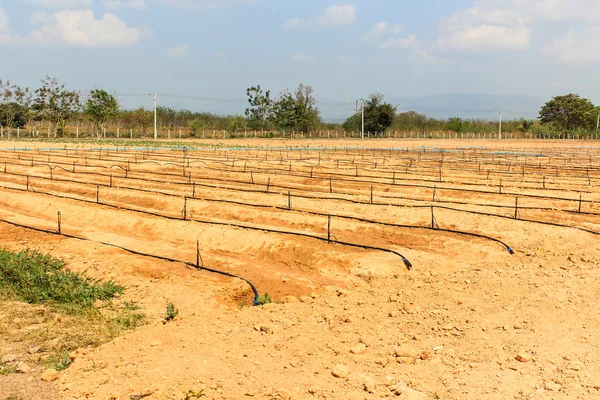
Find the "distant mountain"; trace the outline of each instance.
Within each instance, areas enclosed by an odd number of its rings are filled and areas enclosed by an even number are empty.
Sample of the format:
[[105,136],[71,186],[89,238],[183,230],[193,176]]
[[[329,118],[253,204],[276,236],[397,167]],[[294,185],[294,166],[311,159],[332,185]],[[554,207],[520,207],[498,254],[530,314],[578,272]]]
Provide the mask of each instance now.
[[[482,93],[448,93],[415,98],[392,96],[386,97],[386,101],[397,106],[399,112],[415,111],[433,118],[447,118],[454,117],[484,119],[494,120],[498,118],[498,110],[503,109],[503,118],[510,119],[526,118],[531,119],[537,118],[539,111],[544,103],[541,99],[535,97],[519,95],[494,95]],[[338,107],[334,108],[325,105],[321,107],[323,119],[330,121],[340,121],[350,116],[346,110],[342,110]],[[345,115],[339,112],[345,111]],[[352,113],[352,109],[348,112]]]
[[[411,110],[435,118],[446,118],[455,117],[497,120],[499,108],[503,109],[503,119],[516,119],[521,118],[536,119],[544,102],[537,97],[518,95],[495,95],[483,93],[448,93],[415,98],[396,96],[387,96],[386,101],[397,106],[399,112],[405,112]],[[194,111],[204,111],[224,115],[243,115],[247,105],[244,101],[226,102],[194,101],[181,99],[175,100],[159,98],[159,105],[180,109],[188,109]],[[323,119],[328,122],[342,122],[354,113],[355,103],[338,99],[319,97],[318,104]],[[134,103],[123,105],[127,108],[134,108],[140,105]],[[151,100],[143,103],[147,109],[152,105]]]

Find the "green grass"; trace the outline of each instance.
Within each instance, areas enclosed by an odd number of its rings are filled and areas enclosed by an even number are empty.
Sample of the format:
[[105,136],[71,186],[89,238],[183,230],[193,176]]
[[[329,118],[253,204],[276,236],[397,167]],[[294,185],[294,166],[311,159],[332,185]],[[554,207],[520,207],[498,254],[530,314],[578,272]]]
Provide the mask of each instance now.
[[8,363],[4,364],[0,363],[0,376],[5,375],[9,375],[15,372],[16,370],[16,365],[13,363]]
[[197,392],[191,390],[187,390],[189,391],[185,392],[185,396],[184,400],[187,400],[198,399],[205,396],[204,391],[204,390]]
[[263,295],[258,297],[257,300],[257,306],[261,306],[267,304],[273,303],[274,301],[274,299],[267,293],[266,293]]
[[0,294],[18,301],[22,301],[31,304],[49,304],[63,309],[70,312],[78,312],[93,306],[96,300],[108,301],[118,295],[123,294],[124,288],[112,281],[102,282],[65,269],[65,263],[53,257],[29,250],[15,253],[0,249]]
[[51,357],[45,363],[59,372],[67,369],[72,363],[72,362],[69,356],[69,352],[66,350],[57,353]]
[[171,321],[175,319],[179,314],[179,311],[172,302],[167,302],[165,316],[165,321]]
[[[146,318],[136,303],[112,301],[117,295],[123,294],[124,288],[112,281],[104,282],[67,270],[63,261],[35,251],[10,252],[6,250],[0,250],[0,313],[3,317],[0,321],[0,348],[4,354],[4,347],[11,348],[16,352],[25,353],[30,346],[37,345],[53,353],[43,364],[59,371],[68,368],[71,363],[69,351],[90,346],[95,347],[111,340],[127,331],[132,330],[144,324]],[[0,364],[0,375],[14,374],[14,365],[10,364],[4,365]]]

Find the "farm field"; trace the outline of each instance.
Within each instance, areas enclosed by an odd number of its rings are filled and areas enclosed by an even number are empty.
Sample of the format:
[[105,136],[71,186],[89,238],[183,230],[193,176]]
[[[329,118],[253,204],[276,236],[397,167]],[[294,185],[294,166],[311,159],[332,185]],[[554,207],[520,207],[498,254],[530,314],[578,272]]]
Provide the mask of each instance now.
[[[62,399],[184,399],[186,391],[203,392],[206,399],[383,399],[600,399],[600,144],[582,141],[412,140],[238,140],[225,141],[181,141],[181,147],[104,144],[0,142],[0,239],[11,250],[34,249],[64,259],[69,269],[126,286],[121,300],[138,304],[148,316],[147,324],[97,348],[84,350],[54,383],[41,382],[36,368],[29,376],[0,376],[0,400],[15,395]],[[177,305],[180,315],[172,322],[163,324],[166,301]],[[252,304],[267,293],[277,302],[253,308]],[[19,346],[1,338],[4,354]]]

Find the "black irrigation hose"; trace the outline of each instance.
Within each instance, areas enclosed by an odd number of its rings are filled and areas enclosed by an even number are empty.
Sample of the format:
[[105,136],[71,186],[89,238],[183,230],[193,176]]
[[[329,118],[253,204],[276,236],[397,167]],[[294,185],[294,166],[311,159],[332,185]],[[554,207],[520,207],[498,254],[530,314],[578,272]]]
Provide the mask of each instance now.
[[[545,200],[566,201],[573,201],[579,203],[596,203],[592,200],[583,200],[525,194],[509,193],[504,192],[500,195],[506,195],[522,197],[527,197]],[[176,185],[189,185],[189,182],[164,181],[164,180],[143,178],[129,175],[125,178],[140,180],[157,183],[162,183]],[[513,208],[512,205],[477,204],[455,201],[443,201],[443,203],[457,204],[501,208]],[[302,197],[312,199],[328,199],[342,201],[350,201],[359,204],[364,203],[338,197],[303,196],[298,195],[295,197]],[[233,179],[211,178],[207,177],[201,179],[205,180],[222,182],[237,183],[245,185],[250,185],[250,183]],[[555,211],[573,213],[573,210],[568,210],[543,207],[520,207],[524,209],[551,211]],[[382,195],[381,198],[401,200],[424,201],[424,200],[401,196],[388,196]],[[305,191],[305,189],[292,186],[278,185],[273,184],[269,186],[284,189],[292,189]],[[255,193],[262,192],[257,190],[223,187],[224,189]],[[392,184],[392,186],[403,186],[423,188],[430,188],[432,187],[418,185]],[[78,173],[107,177],[108,175],[96,172],[80,172]],[[151,175],[166,176],[181,176],[177,174],[159,173],[150,172]],[[202,187],[217,188],[222,188],[219,186],[197,183],[195,184]],[[456,188],[433,187],[434,190],[460,190]],[[341,179],[343,181],[359,182],[368,183],[372,181]],[[492,192],[477,191],[465,189],[465,191],[469,191],[478,193],[491,194]],[[51,164],[36,164],[33,166],[46,166],[52,168]],[[353,193],[337,193],[350,196],[357,196]],[[585,212],[586,215],[598,215],[598,213],[589,212]],[[390,184],[377,182],[381,185],[389,186]],[[23,166],[21,164],[15,164],[11,163],[11,165]],[[299,176],[292,174],[283,174],[291,176]],[[104,166],[97,166],[100,168],[109,168]],[[375,205],[385,205],[382,202]],[[69,173],[73,172],[60,168]],[[89,168],[95,168],[94,165]],[[499,193],[493,193],[495,196]],[[218,169],[212,169],[221,171],[223,171]]]
[[[412,229],[424,229],[451,233],[482,238],[490,240],[499,243],[505,247],[510,254],[514,254],[513,249],[503,241],[492,237],[476,233],[439,228],[435,228],[402,224],[397,224],[372,220],[351,216],[335,214],[330,214],[298,209],[290,209],[285,207],[277,206],[276,209],[287,211],[319,216],[330,216],[342,219],[353,220],[368,223],[394,227]],[[190,197],[185,197],[189,200],[193,200],[222,203],[261,208],[273,208],[273,206],[248,203],[238,201],[219,199],[214,199]],[[125,190],[130,190],[167,196],[169,197],[180,198],[180,196],[159,191],[147,189],[142,189],[118,186],[113,186],[114,189]],[[34,191],[34,193],[45,194],[65,199],[80,200],[73,197],[38,191]],[[2,187],[7,189],[22,190],[3,186]],[[418,208],[428,208],[431,206],[421,206]],[[105,205],[114,206],[105,203],[101,203]],[[292,197],[300,197],[295,195]],[[81,199],[81,201],[88,201]]]
[[244,278],[227,272],[209,268],[191,263],[170,258],[141,252],[110,243],[99,241],[55,231],[51,230],[46,230],[9,221],[4,219],[0,219],[1,222],[14,226],[48,234],[62,236],[62,237],[95,243],[119,249],[132,254],[174,263],[180,263],[201,271],[203,270],[220,275],[242,280],[250,286],[254,294],[253,304],[258,306],[259,293],[256,287],[248,280]]
[[[412,270],[413,266],[411,262],[404,256],[395,250],[334,240],[332,240],[315,235],[304,233],[279,230],[251,226],[247,225],[224,222],[209,221],[207,220],[190,218],[188,221],[209,225],[226,226],[242,229],[273,233],[287,235],[305,237],[329,243],[340,244],[346,246],[391,253],[400,257],[408,270]],[[84,202],[92,204],[97,204],[111,208],[144,214],[166,219],[181,221],[182,218],[173,217],[144,210],[137,209],[105,203],[97,203],[92,200],[74,198],[69,196],[59,195],[51,193],[38,191],[33,191],[33,193],[51,196],[64,199]],[[7,189],[19,191],[27,191],[22,189],[3,187]],[[183,221],[187,220],[187,216]]]
[[[398,183],[391,184],[384,182],[376,182],[380,185],[391,186],[410,187],[456,191],[462,191],[485,194],[504,195],[527,197],[542,199],[562,201],[574,201],[579,202],[579,200],[558,197],[544,196],[522,193],[513,193],[509,192],[501,193],[471,189],[444,187],[437,188],[425,185],[406,184]],[[343,181],[357,183],[374,183],[372,181],[361,179],[355,179],[339,178],[335,181]],[[247,184],[247,182],[240,181],[233,179],[202,178],[204,179]],[[148,172],[144,172],[152,175],[165,176],[178,176],[180,174]],[[270,173],[280,175],[298,177],[303,177],[302,175],[286,173],[274,172],[271,168]],[[285,189],[293,189],[297,190],[299,188],[279,185],[271,185],[274,187]],[[164,183],[183,184],[179,182],[174,182],[158,180],[154,179],[149,181]],[[87,166],[90,168],[110,168],[102,165],[100,166]],[[263,173],[264,168],[255,167],[254,169],[259,169],[258,173]],[[350,177],[343,174],[336,174],[330,173],[330,175]],[[223,169],[207,167],[207,169],[219,171]],[[591,203],[594,201],[588,200],[582,200],[581,203]],[[92,174],[104,176],[103,174],[91,172],[83,172]],[[185,165],[171,164],[185,169]],[[160,166],[162,165],[152,160],[150,161]],[[35,164],[42,165],[50,166],[50,164]],[[387,198],[397,198],[392,195]],[[418,181],[429,181],[427,180],[417,180]],[[67,162],[63,164],[70,165]],[[229,169],[225,172],[231,172]],[[353,195],[349,193],[342,194]]]
[[[484,194],[505,195],[527,197],[543,199],[567,201],[579,201],[576,199],[572,199],[549,196],[544,196],[522,193],[514,193],[510,192],[500,193],[482,190],[467,189],[463,188],[444,187],[440,187],[439,190],[458,191],[463,191]],[[328,173],[331,175],[344,178],[337,178],[336,181],[344,181],[356,183],[374,183],[374,181],[359,179],[347,179],[352,176],[343,174]],[[376,181],[377,184],[388,186],[412,187],[433,189],[435,188],[427,185],[421,185],[397,183],[391,184],[384,182],[380,182]],[[306,176],[297,174],[285,173],[279,170],[268,169],[268,173],[272,174],[296,177],[302,178]],[[421,179],[399,178],[398,180],[403,180],[427,182],[435,183],[440,181]],[[164,176],[179,176],[178,174],[149,172],[153,175]],[[265,168],[255,167],[252,169],[258,173],[264,173]],[[224,172],[223,169],[207,167],[206,169]],[[370,178],[378,178],[378,176],[368,175],[361,175],[361,177]],[[105,166],[101,165],[99,166],[86,166],[90,168],[100,167],[98,168],[110,168]],[[235,180],[219,179],[223,181],[246,183]],[[482,186],[488,186],[486,185],[478,184],[462,183],[467,185]],[[186,165],[182,165],[169,163],[169,164],[184,168]],[[289,187],[274,185],[274,187],[280,187],[286,189],[291,189]],[[163,164],[153,161],[148,161],[160,166]],[[584,191],[573,191],[579,193],[589,193]],[[561,190],[557,189],[547,188],[546,190]],[[102,161],[110,161],[103,158]],[[584,202],[592,202],[585,199]],[[229,169],[225,172],[232,172]],[[169,181],[159,181],[165,183]],[[241,159],[237,161],[242,161],[245,159]],[[387,180],[392,178],[383,178]],[[229,164],[219,163],[225,165]],[[325,177],[320,179],[327,179]],[[63,164],[70,165],[68,163]]]
[[[343,201],[355,204],[367,205],[388,206],[403,208],[430,208],[432,205],[404,205],[389,203],[378,203],[362,202],[354,200],[336,197],[324,197],[300,195],[297,194],[293,197],[300,198],[311,199],[334,200]],[[435,207],[454,211],[486,216],[513,219],[512,217],[508,217],[500,214],[495,214],[461,209],[444,206],[435,206]],[[576,229],[595,234],[600,234],[600,233],[584,228],[556,223],[525,219],[518,219],[522,221],[560,227]],[[179,196],[160,191],[122,186],[114,186],[112,188],[138,191],[140,192],[153,193],[173,197],[179,197]],[[265,193],[261,190],[256,190],[231,188],[213,185],[201,184],[195,183],[196,186],[214,188],[252,193]],[[97,183],[81,182],[73,180],[56,178],[54,181],[75,183],[85,185],[95,184],[98,186],[109,187],[111,186],[101,183]],[[49,180],[47,177],[34,176],[35,178]],[[26,176],[20,174],[12,173],[7,174],[18,176]],[[172,183],[178,185],[190,185],[185,183]],[[283,195],[285,194],[272,192],[271,194]],[[131,178],[134,179],[141,180],[141,178]],[[590,213],[581,213],[585,215]]]
[[537,220],[533,220],[520,218],[515,219],[514,217],[510,216],[480,212],[475,211],[465,210],[455,208],[443,206],[433,206],[436,208],[459,212],[464,212],[472,214],[487,216],[495,217],[514,220],[526,222],[535,223],[551,226],[576,229],[589,233],[600,236],[600,232],[590,230],[585,228],[574,226],[566,225],[550,222]]

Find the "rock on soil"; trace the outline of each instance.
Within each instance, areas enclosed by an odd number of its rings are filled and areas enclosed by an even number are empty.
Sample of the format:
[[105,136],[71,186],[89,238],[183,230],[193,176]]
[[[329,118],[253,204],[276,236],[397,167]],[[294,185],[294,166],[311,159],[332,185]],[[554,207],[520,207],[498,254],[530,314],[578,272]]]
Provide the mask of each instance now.
[[58,372],[54,369],[49,369],[45,371],[44,371],[41,376],[41,379],[46,382],[51,382],[57,380],[59,376]]
[[334,377],[343,379],[347,378],[349,374],[349,370],[347,366],[339,364],[335,366],[334,366],[331,373]]

